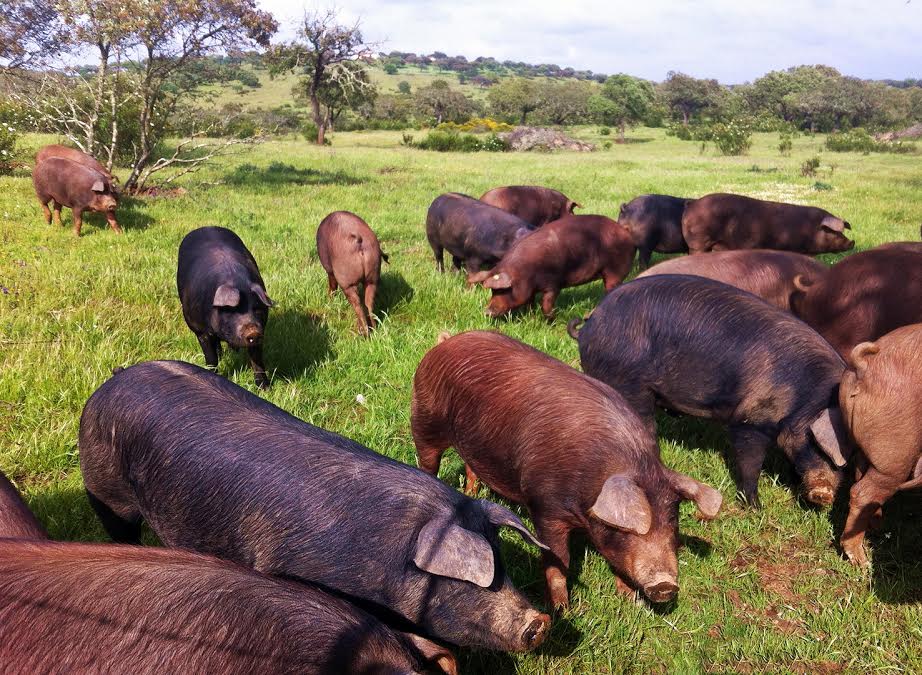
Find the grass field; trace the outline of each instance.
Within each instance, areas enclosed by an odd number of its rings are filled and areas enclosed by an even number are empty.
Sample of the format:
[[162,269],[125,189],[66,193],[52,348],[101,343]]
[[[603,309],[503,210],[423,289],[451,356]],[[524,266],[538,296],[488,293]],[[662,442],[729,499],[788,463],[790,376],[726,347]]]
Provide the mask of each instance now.
[[[301,140],[279,140],[227,159],[185,180],[186,195],[125,200],[120,216],[125,236],[115,236],[100,217],[91,215],[79,240],[66,228],[44,225],[26,169],[0,181],[0,468],[16,482],[55,539],[106,540],[83,494],[76,445],[79,415],[87,398],[115,368],[149,359],[180,359],[203,365],[199,345],[182,320],[175,284],[176,250],[184,234],[201,225],[232,227],[253,251],[275,302],[267,329],[266,364],[273,374],[273,387],[261,395],[307,421],[351,437],[384,454],[415,464],[408,420],[412,378],[416,365],[440,332],[494,327],[578,367],[577,348],[564,330],[567,319],[588,312],[602,296],[601,282],[562,292],[556,322],[547,324],[536,308],[495,324],[483,315],[486,291],[466,289],[460,276],[436,273],[423,228],[427,206],[440,192],[459,191],[478,196],[489,187],[506,184],[542,184],[558,188],[586,206],[585,212],[616,216],[621,202],[645,191],[694,196],[719,190],[822,206],[852,222],[858,251],[886,241],[918,239],[922,212],[922,171],[918,157],[822,153],[818,177],[801,177],[800,165],[822,147],[822,138],[798,138],[791,158],[777,154],[777,135],[758,135],[749,156],[727,159],[649,129],[639,129],[628,144],[588,154],[437,154],[400,147],[400,132],[335,134],[331,148],[316,148]],[[680,526],[686,546],[681,550],[679,602],[657,610],[616,594],[614,578],[601,556],[575,541],[571,609],[557,620],[550,639],[534,654],[511,656],[465,650],[458,653],[466,673],[754,672],[825,673],[922,671],[922,545],[919,496],[905,494],[887,506],[884,529],[872,538],[874,569],[868,575],[849,567],[832,545],[845,518],[841,504],[830,513],[806,508],[793,496],[788,468],[776,457],[762,476],[763,511],[741,508],[722,456],[727,444],[722,428],[699,420],[661,418],[663,461],[722,490],[726,506],[716,521],[699,524],[690,505],[683,505]],[[328,298],[313,239],[322,216],[341,208],[361,214],[377,232],[391,258],[379,297],[380,327],[368,341],[355,336],[353,312],[341,294]],[[540,604],[544,585],[538,555],[513,536],[504,535],[504,552],[515,582]],[[219,371],[255,392],[244,357],[226,353]],[[462,462],[449,451],[440,478],[455,486],[462,483]],[[576,130],[578,136],[600,142],[594,128]],[[32,136],[24,144],[36,147],[52,139]]]

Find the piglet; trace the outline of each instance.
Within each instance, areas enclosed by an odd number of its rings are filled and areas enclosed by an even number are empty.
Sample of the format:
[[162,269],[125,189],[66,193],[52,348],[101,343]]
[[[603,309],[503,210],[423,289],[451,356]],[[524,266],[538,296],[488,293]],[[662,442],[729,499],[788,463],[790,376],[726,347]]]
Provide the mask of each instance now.
[[264,389],[270,385],[263,361],[262,346],[269,308],[274,304],[267,294],[255,260],[238,236],[230,230],[222,227],[201,227],[187,234],[180,244],[178,258],[177,283],[184,319],[199,341],[208,367],[215,369],[219,362],[222,341],[233,348],[247,350],[257,386]]
[[112,230],[117,233],[122,232],[114,214],[119,201],[108,176],[82,164],[59,157],[50,157],[37,163],[32,173],[33,184],[37,198],[41,205],[47,224],[52,223],[52,214],[48,207],[49,202],[53,202],[55,222],[61,226],[61,207],[65,206],[72,209],[74,235],[78,237],[81,233],[83,213],[88,210],[104,214]]
[[23,501],[19,493],[13,485],[4,474],[0,471],[0,538],[48,539],[48,534]]
[[583,530],[628,587],[640,588],[653,603],[671,600],[677,593],[678,505],[684,498],[695,502],[704,518],[714,518],[723,500],[717,490],[662,465],[655,437],[617,391],[518,341],[493,332],[475,331],[444,339],[425,355],[414,376],[411,427],[421,468],[436,476],[443,452],[451,445],[462,456],[468,469],[468,489],[472,491],[474,475],[507,499],[527,506],[539,536],[549,548],[544,554],[547,596],[555,607],[568,605],[566,576],[569,565],[569,533]]
[[[377,237],[365,221],[355,214],[345,211],[338,211],[327,215],[319,225],[316,237],[318,255],[322,266],[328,275],[328,288],[331,296],[340,287],[357,315],[357,331],[366,337],[375,326],[374,301],[380,278],[381,261],[388,262],[388,256],[382,252]],[[364,307],[360,298],[361,292],[364,297]]]
[[841,539],[841,545],[848,558],[856,565],[867,566],[868,560],[863,547],[865,532],[882,505],[898,491],[922,486],[922,427],[919,423],[922,408],[922,323],[896,329],[873,342],[863,342],[853,348],[850,358],[850,368],[844,375],[839,393],[840,404],[852,436],[860,451],[856,464],[856,483],[851,487],[849,512]]
[[593,215],[569,215],[546,225],[528,236],[517,241],[502,259],[492,270],[471,274],[468,280],[470,284],[479,283],[493,292],[486,311],[487,316],[498,317],[533,301],[537,293],[542,293],[542,311],[548,319],[553,318],[555,301],[561,289],[579,285],[601,278],[607,290],[611,290],[625,278],[631,269],[635,251],[629,232],[617,222],[603,216]]

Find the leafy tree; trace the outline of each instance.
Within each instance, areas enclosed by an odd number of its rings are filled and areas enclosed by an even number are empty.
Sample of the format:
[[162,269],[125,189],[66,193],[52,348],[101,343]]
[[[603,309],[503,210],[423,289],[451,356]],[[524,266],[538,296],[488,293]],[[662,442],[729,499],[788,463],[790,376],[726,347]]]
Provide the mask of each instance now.
[[[330,67],[318,90],[318,99],[321,105],[325,128],[332,129],[344,111],[349,110],[356,111],[363,107],[372,108],[378,92],[371,82],[367,70],[362,63],[353,61],[337,64]],[[310,77],[302,77],[293,89],[296,97],[308,98],[310,91]]]
[[411,92],[411,85],[406,81],[402,81],[398,83],[397,89],[400,94],[409,95]]
[[608,78],[602,86],[600,94],[593,95],[589,102],[589,109],[596,121],[604,125],[616,126],[619,130],[620,142],[624,143],[626,127],[641,123],[648,114],[655,99],[653,86],[649,82],[624,74],[618,74]]
[[535,81],[522,78],[510,78],[502,81],[491,88],[488,94],[488,101],[493,112],[496,116],[515,121],[522,125],[526,124],[527,115],[541,106],[542,102],[541,89]]
[[558,125],[575,124],[586,120],[589,115],[589,102],[593,88],[589,83],[582,81],[570,79],[571,80],[549,80],[540,86],[541,105],[536,109],[535,114],[542,123]]
[[698,117],[704,112],[715,106],[721,95],[723,89],[715,79],[698,79],[678,72],[670,71],[665,81],[659,85],[658,94],[668,109],[672,112],[675,119],[681,118],[683,126],[688,126],[689,121]]
[[37,65],[58,53],[67,46],[67,38],[55,7],[55,0],[4,0],[0,5],[0,72],[11,72],[23,66]]
[[398,68],[397,64],[390,62],[384,65],[384,72],[390,75],[394,75],[398,73]]
[[439,79],[424,87],[418,88],[414,97],[417,110],[421,115],[435,119],[436,125],[446,121],[463,122],[478,110],[476,104],[462,93],[452,89],[446,81]]

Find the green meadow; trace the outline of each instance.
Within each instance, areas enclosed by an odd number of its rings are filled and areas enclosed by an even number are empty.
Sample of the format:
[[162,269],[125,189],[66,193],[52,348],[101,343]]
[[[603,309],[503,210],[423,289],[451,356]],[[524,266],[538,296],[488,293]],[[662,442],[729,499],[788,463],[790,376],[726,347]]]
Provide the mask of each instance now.
[[[202,225],[221,225],[235,230],[254,253],[275,306],[266,329],[266,362],[274,384],[260,395],[312,424],[349,436],[385,455],[416,464],[408,417],[415,366],[441,332],[494,328],[578,367],[577,347],[564,331],[567,320],[590,311],[603,295],[601,282],[562,291],[552,324],[534,308],[495,322],[483,315],[487,291],[466,288],[461,275],[437,273],[423,230],[427,207],[442,192],[457,191],[478,196],[491,186],[537,183],[561,189],[591,212],[617,217],[620,203],[647,191],[694,197],[719,190],[825,207],[852,223],[857,252],[891,240],[918,240],[922,213],[922,167],[918,156],[823,152],[823,137],[798,137],[791,157],[778,154],[778,134],[756,134],[748,156],[722,158],[710,148],[668,137],[660,129],[636,129],[625,144],[604,149],[597,128],[572,129],[575,136],[600,144],[596,153],[431,153],[401,146],[401,132],[337,133],[329,147],[316,147],[299,138],[274,140],[223,159],[180,181],[182,190],[124,200],[118,216],[126,234],[115,236],[98,214],[87,217],[79,240],[72,235],[68,209],[63,228],[44,224],[26,166],[0,181],[0,465],[21,491],[56,540],[107,540],[83,493],[76,441],[82,405],[114,368],[152,359],[178,359],[204,365],[199,345],[182,320],[175,282],[177,248],[185,233]],[[680,595],[677,602],[660,608],[617,594],[614,577],[603,559],[579,539],[573,541],[572,607],[556,619],[550,639],[536,652],[517,656],[458,649],[464,673],[815,673],[920,672],[922,668],[922,501],[905,493],[887,505],[883,529],[870,537],[874,571],[862,573],[845,562],[834,546],[844,519],[844,503],[827,512],[810,508],[796,499],[790,468],[777,456],[771,459],[761,479],[762,511],[741,507],[722,455],[728,447],[723,428],[697,419],[661,417],[659,427],[664,462],[721,490],[725,506],[716,521],[698,522],[689,503],[681,510]],[[356,336],[354,313],[340,292],[330,299],[315,249],[316,226],[328,212],[342,209],[358,213],[375,229],[389,258],[378,299],[380,326],[368,340]],[[543,607],[543,576],[537,551],[506,532],[503,551],[515,583]],[[225,351],[219,372],[256,392],[244,356]],[[449,451],[439,477],[455,487],[463,484],[463,463]],[[817,155],[821,163],[816,176],[802,176],[800,165]],[[54,138],[32,135],[22,141],[27,153]],[[480,496],[498,499],[483,487]]]

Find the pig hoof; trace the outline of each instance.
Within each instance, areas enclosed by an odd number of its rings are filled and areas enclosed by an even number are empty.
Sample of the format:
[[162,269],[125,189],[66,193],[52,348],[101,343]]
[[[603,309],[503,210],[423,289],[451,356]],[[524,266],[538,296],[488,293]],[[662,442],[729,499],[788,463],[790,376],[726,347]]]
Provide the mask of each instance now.
[[678,595],[679,588],[676,584],[668,581],[664,581],[644,588],[644,595],[651,601],[655,603],[662,603],[671,601]]
[[864,569],[868,569],[870,565],[862,545],[854,549],[845,549],[845,553],[847,558],[852,565]]
[[547,635],[550,624],[550,617],[545,614],[541,614],[531,622],[525,631],[522,636],[522,645],[523,649],[529,651],[534,649],[542,643]]

